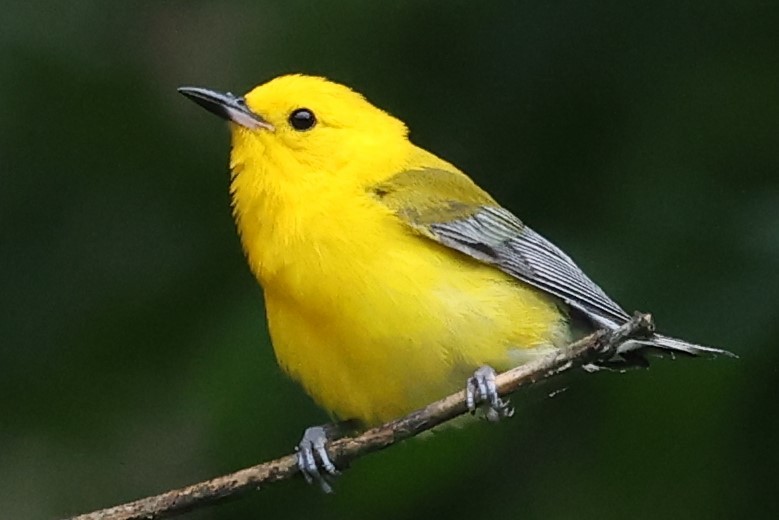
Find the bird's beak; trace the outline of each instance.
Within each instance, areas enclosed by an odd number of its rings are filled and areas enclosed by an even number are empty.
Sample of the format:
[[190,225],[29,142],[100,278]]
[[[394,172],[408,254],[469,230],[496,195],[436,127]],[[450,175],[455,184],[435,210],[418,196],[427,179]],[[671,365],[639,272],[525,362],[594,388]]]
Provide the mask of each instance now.
[[276,130],[274,126],[249,109],[244,98],[235,96],[230,93],[222,93],[199,87],[181,87],[176,90],[207,110],[220,117],[233,122],[248,129],[256,129],[263,128],[272,132]]

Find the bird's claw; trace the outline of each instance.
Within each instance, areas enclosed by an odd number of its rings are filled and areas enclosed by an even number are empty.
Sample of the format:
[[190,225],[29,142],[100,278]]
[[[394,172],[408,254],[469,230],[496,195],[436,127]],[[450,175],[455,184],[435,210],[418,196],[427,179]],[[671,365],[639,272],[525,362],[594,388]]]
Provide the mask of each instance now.
[[319,425],[306,429],[302,438],[296,449],[297,453],[297,464],[300,471],[309,484],[316,482],[325,493],[329,493],[333,491],[330,480],[340,473],[330,459],[325,446],[329,441],[327,429]]
[[514,411],[507,400],[502,400],[498,393],[496,382],[496,371],[491,367],[486,365],[481,367],[474,372],[473,376],[468,379],[466,386],[466,403],[469,411],[474,415],[480,404],[486,405],[485,416],[489,421],[494,422],[513,415]]

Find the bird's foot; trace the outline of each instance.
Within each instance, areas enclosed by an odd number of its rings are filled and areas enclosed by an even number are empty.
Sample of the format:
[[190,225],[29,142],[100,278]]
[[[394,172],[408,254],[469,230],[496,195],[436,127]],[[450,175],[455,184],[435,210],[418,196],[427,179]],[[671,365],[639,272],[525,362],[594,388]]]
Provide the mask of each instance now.
[[332,482],[334,478],[340,475],[340,471],[336,468],[327,451],[327,444],[344,436],[356,430],[359,425],[354,419],[340,422],[307,428],[300,442],[296,447],[298,468],[306,480],[310,484],[316,483],[326,493],[333,493]]
[[300,442],[296,448],[297,454],[297,465],[307,482],[311,484],[316,482],[325,494],[333,491],[331,483],[332,478],[341,474],[330,459],[325,446],[330,441],[326,427],[322,426],[314,426],[306,429]]
[[471,414],[475,414],[477,408],[481,405],[485,405],[485,417],[492,422],[496,422],[504,418],[513,416],[514,410],[507,401],[501,398],[498,393],[496,383],[496,371],[491,367],[486,365],[479,368],[474,372],[473,376],[468,379],[466,385],[466,400],[467,406]]

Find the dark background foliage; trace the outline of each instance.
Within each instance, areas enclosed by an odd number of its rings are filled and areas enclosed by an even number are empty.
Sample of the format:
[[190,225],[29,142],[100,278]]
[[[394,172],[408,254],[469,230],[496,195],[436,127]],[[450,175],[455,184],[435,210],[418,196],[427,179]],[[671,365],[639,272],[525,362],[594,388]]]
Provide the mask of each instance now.
[[176,94],[175,86],[193,84],[240,92],[283,72],[308,72],[345,82],[410,124],[414,141],[456,163],[530,224],[563,247],[626,308],[652,311],[663,330],[700,342],[732,349],[741,359],[657,361],[650,370],[624,374],[574,375],[514,397],[519,412],[511,422],[447,430],[356,462],[329,497],[293,480],[227,504],[193,513],[186,518],[528,518],[776,518],[777,414],[779,251],[779,19],[774,1],[680,1],[368,2],[172,1],[40,1],[4,3],[0,22],[0,518],[47,519],[90,510],[204,479],[289,452],[304,427],[327,419],[275,366],[264,323],[261,292],[247,270],[230,215],[227,188],[228,137],[224,125]]

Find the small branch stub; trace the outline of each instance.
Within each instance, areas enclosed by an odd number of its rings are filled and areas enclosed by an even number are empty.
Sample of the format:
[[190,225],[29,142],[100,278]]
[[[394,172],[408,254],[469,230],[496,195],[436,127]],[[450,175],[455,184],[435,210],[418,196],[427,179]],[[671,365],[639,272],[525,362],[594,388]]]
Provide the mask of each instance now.
[[[299,472],[295,454],[290,454],[274,460],[243,469],[233,473],[147,498],[73,517],[67,520],[150,520],[167,518],[253,490],[261,489],[269,484],[292,477]],[[612,331],[599,331],[573,343],[568,347],[498,375],[496,381],[500,396],[504,397],[523,387],[579,366],[610,358],[620,344],[630,339],[645,337],[655,331],[651,315],[637,313],[629,322]],[[435,427],[467,412],[465,392],[461,391],[446,397],[408,415],[364,432],[357,436],[339,439],[327,446],[331,459],[337,466],[344,467],[352,460],[387,447]]]

